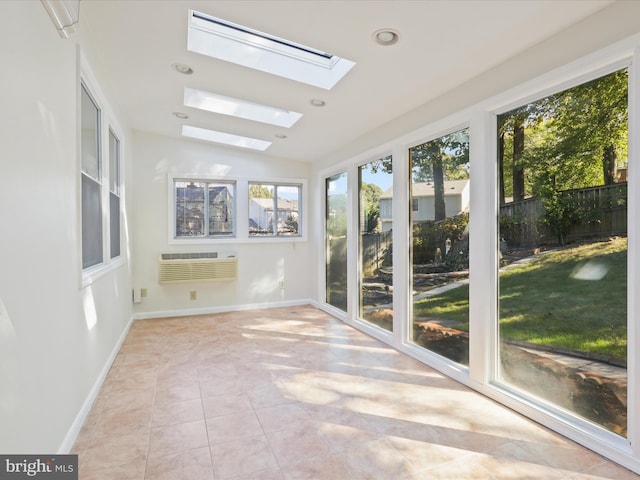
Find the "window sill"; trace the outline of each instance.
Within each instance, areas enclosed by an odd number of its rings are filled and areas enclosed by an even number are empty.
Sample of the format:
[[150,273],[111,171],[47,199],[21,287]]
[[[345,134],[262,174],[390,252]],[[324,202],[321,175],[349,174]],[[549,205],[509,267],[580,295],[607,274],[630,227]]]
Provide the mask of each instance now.
[[305,235],[300,236],[289,236],[269,237],[265,236],[245,237],[240,238],[236,237],[220,238],[191,238],[179,239],[173,238],[168,241],[168,245],[179,245],[183,246],[188,245],[211,245],[234,244],[248,244],[271,243],[281,243],[304,242],[308,241]]
[[121,256],[109,261],[109,263],[96,265],[88,268],[82,271],[81,284],[81,288],[84,288],[94,283],[95,281],[113,271],[114,271],[123,266],[125,262],[122,256]]

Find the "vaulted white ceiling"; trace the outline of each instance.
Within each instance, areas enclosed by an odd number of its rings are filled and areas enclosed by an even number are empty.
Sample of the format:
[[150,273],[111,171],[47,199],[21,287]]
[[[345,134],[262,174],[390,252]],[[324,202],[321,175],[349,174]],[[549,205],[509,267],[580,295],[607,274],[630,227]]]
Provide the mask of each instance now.
[[[224,1],[82,0],[80,10],[80,33],[88,43],[91,64],[112,101],[132,128],[179,138],[183,123],[274,142],[265,153],[270,156],[306,161],[313,161],[473,78],[612,3],[608,0],[417,1],[354,0],[350,1]],[[357,65],[334,88],[329,91],[187,51],[187,29],[189,8],[355,61]],[[182,105],[185,86],[298,112],[304,115],[292,128],[288,129],[196,110]],[[395,45],[383,47],[373,41],[372,34],[383,27],[400,32],[400,39]],[[191,75],[178,74],[171,66],[177,63],[189,65],[195,72]],[[323,99],[327,105],[321,108],[310,105],[310,99]],[[176,119],[172,112],[187,113],[189,120]]]

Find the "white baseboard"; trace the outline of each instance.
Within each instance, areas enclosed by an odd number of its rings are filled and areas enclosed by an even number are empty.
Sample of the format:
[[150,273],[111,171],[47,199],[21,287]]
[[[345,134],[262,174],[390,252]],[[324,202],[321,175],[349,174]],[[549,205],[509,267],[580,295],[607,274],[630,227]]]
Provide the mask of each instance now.
[[63,441],[58,450],[58,454],[68,454],[71,450],[90,411],[99,393],[103,383],[129,331],[134,319],[131,317],[128,322],[102,369],[76,417],[68,431]]
[[189,316],[211,314],[235,311],[240,311],[267,308],[278,308],[305,305],[309,305],[317,306],[317,302],[310,299],[301,299],[297,300],[274,302],[268,302],[251,304],[222,306],[216,307],[209,307],[169,310],[160,311],[142,312],[133,314],[132,319],[137,320],[172,317]]

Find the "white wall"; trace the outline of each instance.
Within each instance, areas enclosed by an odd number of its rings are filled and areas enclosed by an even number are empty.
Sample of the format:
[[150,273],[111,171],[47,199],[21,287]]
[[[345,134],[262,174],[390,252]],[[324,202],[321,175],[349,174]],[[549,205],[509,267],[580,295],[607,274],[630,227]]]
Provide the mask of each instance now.
[[[348,145],[342,147],[318,161],[314,166],[314,171],[321,171],[339,162],[361,155],[371,149],[379,151],[379,146],[403,137],[408,133],[440,121],[444,118],[513,87],[568,63],[574,60],[636,33],[639,32],[640,2],[619,0],[595,14],[540,43],[426,104],[416,106],[414,110],[400,117],[386,121],[379,129],[372,130]],[[416,137],[412,141],[426,141],[435,137],[424,138]],[[452,124],[445,127],[450,130]]]
[[[0,220],[2,227],[0,255],[0,453],[51,453],[68,451],[84,405],[131,317],[130,283],[127,261],[86,288],[81,288],[79,220],[79,167],[76,118],[78,79],[76,40],[61,40],[40,2],[4,1],[0,3],[0,18],[4,19],[0,43],[0,58],[4,59],[0,101],[3,114],[0,118]],[[126,242],[121,250],[127,253]]]
[[[309,242],[299,238],[275,239],[246,238],[246,231],[243,240],[214,240],[207,243],[177,244],[170,242],[168,209],[170,190],[168,186],[169,175],[179,176],[186,175],[223,179],[235,179],[244,185],[251,180],[307,180],[311,168],[305,163],[266,158],[262,155],[190,140],[179,140],[135,131],[133,178],[135,183],[132,231],[134,266],[133,271],[135,288],[146,288],[148,295],[133,307],[137,317],[219,311],[252,306],[266,306],[307,301],[313,296],[310,284],[311,264]],[[158,285],[157,260],[160,253],[185,252],[234,252],[238,258],[238,280],[178,285]],[[238,229],[248,229],[248,200],[245,193],[238,188],[236,215]],[[306,192],[305,201],[312,203],[319,201]],[[190,300],[190,291],[197,291],[197,300]]]

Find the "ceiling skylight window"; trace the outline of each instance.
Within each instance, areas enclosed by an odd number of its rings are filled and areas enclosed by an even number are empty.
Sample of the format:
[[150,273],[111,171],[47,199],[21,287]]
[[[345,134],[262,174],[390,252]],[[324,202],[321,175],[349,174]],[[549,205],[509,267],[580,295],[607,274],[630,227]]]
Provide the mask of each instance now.
[[191,88],[184,88],[184,105],[190,107],[196,108],[220,114],[234,116],[239,118],[246,119],[278,126],[289,128],[301,118],[302,114],[268,106],[258,104]]
[[296,43],[191,10],[188,33],[188,50],[205,55],[329,90],[355,66],[354,62]]
[[191,126],[183,125],[182,130],[182,134],[183,136],[216,143],[262,151],[266,150],[272,143],[272,142],[255,139],[201,128]]

